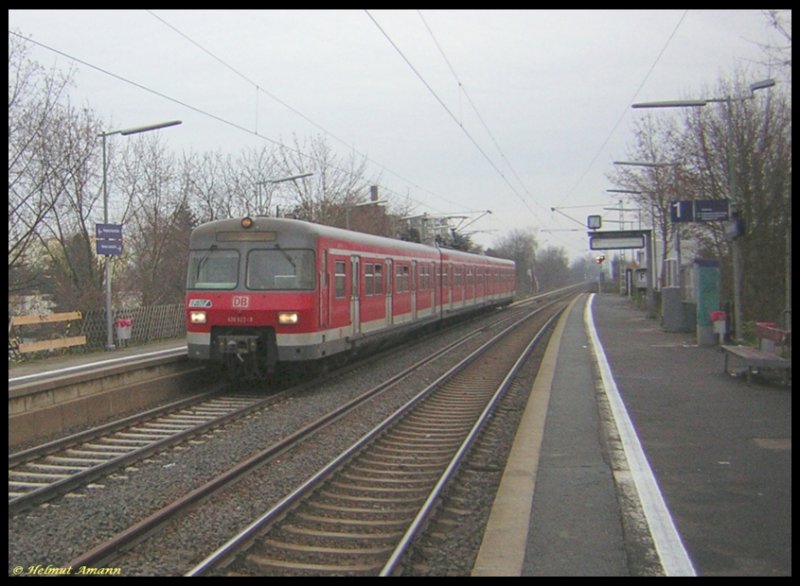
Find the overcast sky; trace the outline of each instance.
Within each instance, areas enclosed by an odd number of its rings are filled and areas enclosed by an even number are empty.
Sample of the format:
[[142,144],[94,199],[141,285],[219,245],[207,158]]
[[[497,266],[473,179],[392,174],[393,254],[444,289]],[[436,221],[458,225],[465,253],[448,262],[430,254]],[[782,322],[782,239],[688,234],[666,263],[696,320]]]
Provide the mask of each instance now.
[[[468,227],[475,241],[488,247],[510,229],[536,229],[540,244],[564,247],[571,258],[589,253],[586,232],[580,225],[590,213],[616,219],[619,214],[602,209],[617,203],[605,190],[612,187],[605,176],[632,144],[631,121],[645,113],[630,109],[632,102],[701,97],[740,66],[754,81],[768,77],[760,44],[779,41],[759,10],[558,11],[554,10],[373,10],[221,10],[9,10],[9,29],[50,47],[31,45],[31,56],[47,67],[76,68],[73,101],[90,106],[114,130],[180,118],[183,125],[162,131],[166,144],[177,151],[239,153],[242,149],[320,135],[344,158],[352,151],[369,158],[368,174],[378,176],[383,194],[410,195],[416,213],[459,214],[489,209],[493,212]],[[674,111],[655,111],[664,116],[678,115]]]

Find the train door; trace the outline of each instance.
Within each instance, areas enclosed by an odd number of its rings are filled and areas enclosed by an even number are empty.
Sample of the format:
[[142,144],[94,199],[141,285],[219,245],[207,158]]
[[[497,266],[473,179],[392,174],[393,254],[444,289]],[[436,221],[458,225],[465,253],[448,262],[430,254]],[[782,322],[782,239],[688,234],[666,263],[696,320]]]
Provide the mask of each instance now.
[[454,290],[455,286],[452,263],[448,262],[445,268],[446,272],[444,291],[446,308],[449,310],[453,309]]
[[417,285],[417,261],[413,260],[411,263],[410,288],[411,316],[412,321],[417,321],[417,295],[419,289]]
[[327,329],[330,316],[330,302],[328,286],[329,280],[327,277],[327,267],[328,253],[325,249],[321,254],[320,258],[319,279],[319,323],[321,330]]
[[351,284],[351,321],[353,334],[360,333],[360,258],[354,254],[351,258],[351,275],[352,279]]
[[434,302],[433,311],[434,315],[441,315],[443,300],[443,266],[440,259],[434,262],[433,286],[434,290]]
[[456,295],[456,307],[463,307],[465,304],[466,289],[465,285],[466,281],[465,266],[462,264],[454,266],[456,283],[453,288]]
[[350,285],[350,280],[347,273],[348,265],[347,258],[343,256],[336,256],[332,255],[328,260],[328,267],[332,271],[329,278],[328,297],[328,328],[343,328],[349,326],[351,322],[350,293],[348,289]]
[[393,282],[394,276],[392,259],[388,258],[386,260],[385,277],[386,321],[387,325],[391,326],[394,322],[393,295]]

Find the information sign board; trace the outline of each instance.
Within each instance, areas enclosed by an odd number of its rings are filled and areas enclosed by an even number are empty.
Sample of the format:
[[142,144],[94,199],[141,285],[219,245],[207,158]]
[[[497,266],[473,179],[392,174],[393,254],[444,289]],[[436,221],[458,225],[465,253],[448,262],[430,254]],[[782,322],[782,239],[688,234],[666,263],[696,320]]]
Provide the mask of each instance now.
[[122,240],[96,240],[96,253],[99,255],[122,255]]
[[101,239],[118,240],[122,240],[122,224],[96,224],[96,238]]
[[695,221],[701,222],[722,221],[727,221],[730,219],[729,214],[729,200],[724,199],[720,200],[694,200],[694,215]]
[[645,237],[643,231],[609,231],[605,232],[592,232],[588,233],[590,238],[590,250],[640,249],[645,247]]

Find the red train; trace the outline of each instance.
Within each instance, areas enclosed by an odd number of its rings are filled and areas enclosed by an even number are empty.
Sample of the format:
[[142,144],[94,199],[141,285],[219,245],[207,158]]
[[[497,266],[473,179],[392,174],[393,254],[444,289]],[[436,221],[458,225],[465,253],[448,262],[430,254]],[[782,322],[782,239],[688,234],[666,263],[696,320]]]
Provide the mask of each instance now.
[[464,312],[510,303],[515,293],[515,265],[512,261],[433,247],[289,219],[260,217],[214,221],[199,226],[191,234],[186,300],[188,354],[190,358],[221,363],[237,378],[262,379],[275,370],[277,363],[315,360],[352,350],[360,345],[405,333],[411,329]]

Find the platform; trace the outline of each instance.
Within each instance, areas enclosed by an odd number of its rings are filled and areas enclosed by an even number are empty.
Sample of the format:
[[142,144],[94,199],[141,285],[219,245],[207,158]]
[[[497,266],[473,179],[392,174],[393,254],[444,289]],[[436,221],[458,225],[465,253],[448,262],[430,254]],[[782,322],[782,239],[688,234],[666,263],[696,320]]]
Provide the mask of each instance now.
[[610,294],[586,296],[567,310],[554,333],[517,437],[473,573],[477,576],[598,576],[656,575],[791,576],[791,388],[777,385],[748,385],[743,377],[732,377],[722,372],[722,351],[716,346],[697,346],[694,335],[667,332],[623,297]]

